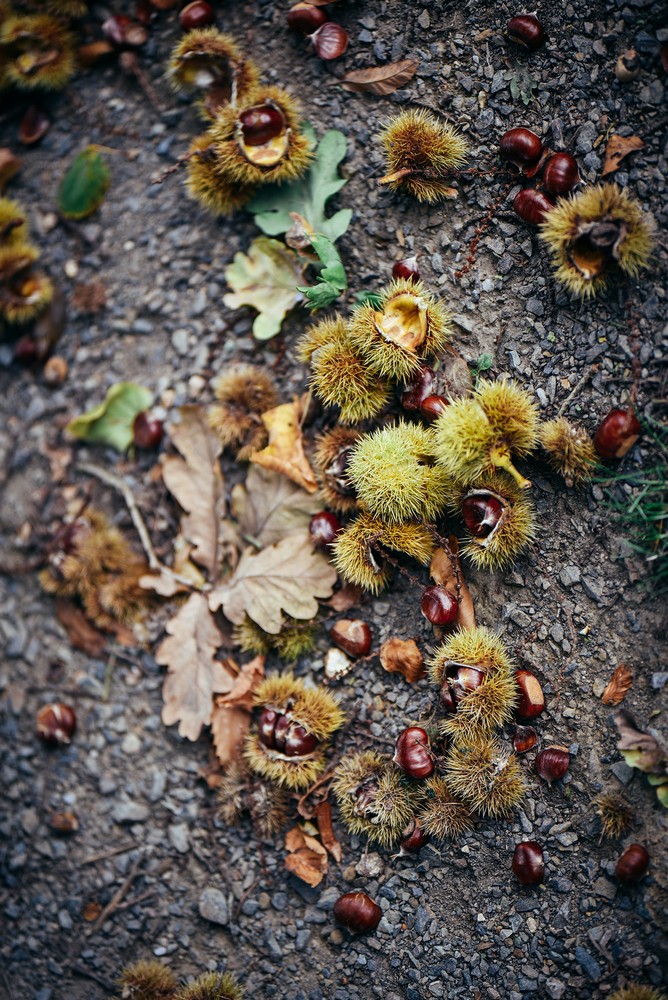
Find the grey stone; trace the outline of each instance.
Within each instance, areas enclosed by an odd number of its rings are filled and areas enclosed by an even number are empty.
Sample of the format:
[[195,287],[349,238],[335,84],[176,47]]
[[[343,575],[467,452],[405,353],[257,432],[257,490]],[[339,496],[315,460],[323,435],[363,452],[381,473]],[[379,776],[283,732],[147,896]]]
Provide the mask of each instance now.
[[569,565],[562,568],[559,575],[560,580],[563,586],[568,588],[579,582],[581,578],[580,569],[574,565]]
[[187,824],[183,823],[169,826],[168,835],[171,844],[178,853],[184,854],[188,852],[190,846],[189,841],[189,830]]
[[575,956],[576,960],[590,980],[595,981],[599,980],[602,974],[602,970],[600,965],[587,950],[579,946],[575,946]]
[[614,763],[611,767],[612,772],[624,785],[628,785],[634,777],[634,769],[627,765],[625,761],[621,760]]
[[210,922],[224,926],[228,924],[229,920],[229,912],[226,898],[222,891],[214,887],[208,887],[201,894],[199,900],[199,912],[201,917]]
[[552,1000],[560,1000],[564,995],[566,988],[566,984],[552,977],[546,979],[545,988],[548,997]]
[[118,803],[115,807],[112,814],[114,822],[119,823],[140,823],[144,822],[148,819],[150,811],[148,807],[140,803],[126,800]]
[[604,877],[600,877],[592,884],[591,889],[592,892],[607,899],[611,900],[615,897],[617,890],[617,886]]

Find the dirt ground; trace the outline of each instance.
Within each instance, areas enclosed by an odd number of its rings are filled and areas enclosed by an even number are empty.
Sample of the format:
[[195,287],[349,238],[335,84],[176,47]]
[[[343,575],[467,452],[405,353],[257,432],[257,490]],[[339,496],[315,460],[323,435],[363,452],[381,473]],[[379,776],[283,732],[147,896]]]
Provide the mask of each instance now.
[[[112,996],[120,966],[141,957],[162,956],[181,978],[209,969],[230,969],[252,997],[334,1000],[358,998],[603,998],[628,981],[666,987],[668,946],[666,819],[644,777],[626,766],[615,747],[614,710],[601,704],[600,693],[620,661],[629,665],[635,679],[623,705],[666,739],[666,607],[608,508],[600,485],[574,491],[529,461],[541,527],[537,542],[509,574],[466,571],[480,623],[498,628],[520,664],[540,676],[549,702],[540,723],[541,739],[570,746],[570,775],[551,789],[527,769],[529,792],[521,809],[510,822],[484,821],[454,844],[423,849],[418,861],[369,852],[337,824],[345,859],[313,890],[286,874],[281,838],[260,848],[249,827],[225,830],[216,816],[215,799],[197,773],[211,760],[208,736],[190,744],[160,722],[162,672],[147,647],[93,659],[71,647],[33,573],[0,576],[2,787],[0,922],[0,994],[12,1000],[94,1000]],[[353,224],[339,244],[353,292],[385,284],[393,260],[417,250],[425,283],[444,298],[456,320],[456,348],[472,364],[484,351],[494,355],[493,374],[509,373],[536,394],[545,418],[560,410],[593,429],[611,406],[627,402],[633,375],[629,312],[616,292],[582,305],[556,289],[537,237],[503,205],[482,241],[478,265],[462,281],[453,278],[477,225],[501,188],[486,175],[461,180],[459,200],[430,208],[378,188],[383,162],[373,133],[399,105],[436,107],[469,133],[474,162],[492,163],[500,133],[526,124],[553,146],[574,151],[587,182],[600,178],[607,133],[640,136],[646,144],[615,175],[665,227],[668,156],[664,73],[656,53],[668,35],[660,4],[639,0],[541,5],[548,42],[536,55],[519,54],[502,36],[512,4],[346,0],[331,10],[352,37],[346,56],[330,64],[319,62],[285,26],[286,2],[218,3],[218,24],[243,41],[269,81],[285,84],[301,101],[318,134],[335,127],[347,136],[346,187],[332,204],[354,208]],[[258,234],[249,214],[215,222],[186,197],[178,173],[157,186],[151,180],[184,153],[200,126],[194,105],[169,91],[164,64],[179,33],[173,11],[154,24],[141,60],[163,110],[113,64],[83,73],[49,103],[54,126],[38,146],[20,149],[11,107],[0,116],[0,144],[20,153],[23,168],[6,193],[28,205],[44,265],[70,298],[75,282],[104,281],[108,307],[93,316],[71,309],[59,351],[69,361],[69,377],[59,389],[46,388],[38,374],[12,366],[8,345],[1,345],[0,478],[3,561],[13,559],[25,525],[48,527],[59,511],[61,486],[86,480],[74,468],[84,457],[109,466],[130,482],[155,539],[167,542],[175,511],[151,475],[152,458],[119,459],[116,453],[78,447],[62,481],[54,482],[66,421],[101,400],[108,386],[127,378],[148,385],[167,407],[210,399],[209,380],[234,359],[272,367],[283,399],[304,388],[307,371],[293,359],[293,343],[309,321],[306,312],[292,313],[278,338],[264,345],[252,340],[250,310],[231,313],[223,306],[225,265]],[[353,672],[338,689],[354,722],[336,753],[355,745],[390,750],[400,729],[430,715],[433,690],[384,673],[376,659]],[[641,370],[639,411],[659,419],[665,396],[665,248],[632,291]],[[52,224],[58,181],[74,155],[90,142],[111,148],[112,187],[98,212],[82,224]],[[434,640],[413,587],[400,577],[378,598],[365,597],[359,610],[378,643],[391,636],[415,637],[425,653]],[[390,98],[350,94],[331,83],[346,70],[411,56],[421,60],[416,78]],[[377,933],[353,941],[336,928],[330,911],[340,892],[363,887],[385,911]],[[49,753],[34,737],[34,713],[53,698],[76,704],[79,729],[70,748]],[[603,789],[620,789],[636,810],[636,823],[621,842],[601,840],[590,801]],[[547,856],[546,881],[538,888],[518,886],[508,865],[519,839],[539,839]],[[635,888],[620,888],[614,877],[614,861],[629,842],[645,843],[652,858],[650,876]],[[50,811],[71,808],[82,828],[70,839],[56,838],[45,823]],[[613,76],[617,56],[633,46],[641,55],[642,73],[624,87]],[[95,497],[131,536],[131,523],[119,497],[96,483]],[[323,628],[316,653],[299,662],[297,673],[319,678],[328,641]],[[108,905],[120,891],[120,906],[100,925],[85,920],[87,904]],[[630,470],[656,460],[646,437],[625,461]],[[528,73],[536,85],[526,104],[509,87]]]

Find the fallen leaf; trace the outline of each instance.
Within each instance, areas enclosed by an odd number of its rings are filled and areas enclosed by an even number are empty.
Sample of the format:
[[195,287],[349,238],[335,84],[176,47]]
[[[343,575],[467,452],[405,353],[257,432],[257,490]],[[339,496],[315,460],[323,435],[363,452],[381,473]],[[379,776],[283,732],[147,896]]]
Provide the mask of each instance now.
[[328,868],[326,855],[321,855],[305,847],[287,855],[285,862],[285,868],[301,880],[314,887],[320,884]]
[[62,179],[58,193],[58,207],[64,217],[77,220],[88,217],[97,209],[104,199],[110,183],[110,169],[95,146],[89,146],[77,155]]
[[206,570],[210,580],[214,581],[222,559],[222,532],[225,513],[224,484],[219,462],[222,447],[219,437],[209,428],[205,408],[196,406],[184,406],[179,409],[180,421],[171,425],[168,431],[170,439],[182,457],[171,455],[163,456],[162,472],[165,485],[186,513],[181,522],[181,530],[184,537],[192,546],[192,560]]
[[661,775],[668,774],[668,754],[651,734],[638,729],[634,717],[627,711],[622,709],[615,715],[614,720],[620,736],[617,747],[622,753],[627,764],[646,773]]
[[304,835],[300,827],[296,826],[291,828],[286,832],[284,840],[285,844],[285,848],[288,853],[294,852],[304,847],[305,843]]
[[396,62],[374,67],[352,71],[332,83],[339,83],[346,90],[358,93],[367,92],[383,96],[394,92],[402,87],[414,77],[419,64],[418,60],[412,59],[405,59]]
[[604,164],[601,176],[605,176],[615,172],[619,167],[622,160],[632,152],[642,149],[645,145],[644,141],[637,136],[623,137],[617,134],[612,134],[607,144]]
[[353,584],[347,583],[342,586],[340,590],[334,593],[330,599],[325,603],[338,613],[345,612],[351,609],[359,606],[363,593],[362,588]]
[[107,640],[104,634],[92,625],[81,610],[69,601],[59,600],[56,603],[56,616],[67,632],[69,641],[74,647],[83,651],[93,658],[100,658],[105,648]]
[[458,542],[455,536],[449,536],[448,540],[451,552],[451,557],[441,546],[435,550],[430,565],[430,576],[436,584],[445,588],[459,600],[458,612],[456,623],[462,629],[472,629],[476,627],[473,600],[463,574],[458,554]]
[[216,699],[216,704],[243,708],[250,713],[253,708],[253,693],[264,677],[266,656],[258,655],[239,669],[234,664],[237,673],[230,691]]
[[280,473],[251,464],[245,484],[239,484],[233,488],[231,498],[231,511],[243,536],[252,538],[255,543],[262,546],[274,544],[294,531],[307,529],[311,516],[322,509],[322,501],[306,492]]
[[90,901],[85,906],[82,912],[83,919],[87,922],[92,922],[96,921],[102,912],[102,905],[96,901]]
[[224,273],[232,292],[224,295],[223,303],[232,310],[248,305],[257,310],[258,314],[253,323],[253,334],[257,340],[267,340],[279,333],[281,325],[288,311],[303,301],[303,296],[296,287],[304,281],[304,267],[298,255],[279,241],[262,235],[252,242],[247,255],[239,251]]
[[422,655],[414,639],[406,640],[391,638],[381,645],[379,655],[381,664],[386,671],[401,673],[409,683],[414,683],[424,675],[424,664]]
[[250,728],[251,714],[244,708],[216,703],[211,714],[211,732],[216,756],[220,764],[224,766],[239,756],[239,750]]
[[315,815],[320,837],[324,846],[339,864],[342,860],[342,851],[341,846],[334,833],[332,822],[332,815],[331,804],[327,801],[321,801],[316,808]]
[[156,662],[169,668],[163,687],[164,706],[162,713],[163,722],[168,726],[178,721],[180,735],[191,740],[198,739],[202,726],[210,724],[213,693],[227,693],[233,688],[233,677],[215,657],[223,637],[209,611],[206,596],[194,592],[166,626],[168,637],[163,640],[155,654]]
[[150,407],[153,401],[153,395],[150,390],[134,382],[121,382],[114,385],[109,389],[103,402],[88,412],[76,417],[67,424],[66,430],[75,437],[86,442],[111,446],[120,452],[126,451],[133,442],[133,425],[136,415]]
[[104,309],[107,303],[107,291],[105,283],[100,279],[95,279],[89,282],[80,282],[74,285],[71,297],[71,303],[74,308],[81,313],[93,315]]
[[269,435],[269,443],[267,447],[253,454],[250,461],[265,468],[281,473],[303,488],[309,493],[315,493],[319,488],[316,478],[304,452],[301,425],[303,412],[301,399],[295,398],[293,402],[279,405],[261,416]]
[[247,549],[243,552],[233,575],[209,593],[209,606],[214,612],[221,608],[229,621],[240,625],[246,614],[266,632],[278,635],[283,621],[282,611],[297,619],[312,619],[318,611],[318,599],[330,597],[337,575],[324,554],[314,551],[307,530],[293,534],[259,552]]
[[602,693],[601,700],[604,705],[616,705],[621,702],[632,685],[632,673],[626,665],[620,664],[615,670],[610,681]]
[[21,165],[20,159],[13,154],[9,148],[0,148],[0,193],[6,184],[18,171]]

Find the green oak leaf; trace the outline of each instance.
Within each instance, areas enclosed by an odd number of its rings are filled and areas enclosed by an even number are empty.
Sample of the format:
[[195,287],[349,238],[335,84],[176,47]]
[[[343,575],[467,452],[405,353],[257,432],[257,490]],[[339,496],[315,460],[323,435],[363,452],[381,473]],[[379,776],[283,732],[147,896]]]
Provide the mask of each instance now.
[[128,449],[133,442],[133,423],[138,414],[150,408],[153,401],[153,395],[150,390],[134,382],[121,382],[111,387],[102,403],[90,411],[75,418],[67,425],[67,431],[74,436],[89,443],[108,445],[122,452]]
[[297,254],[281,242],[264,236],[254,239],[247,253],[238,252],[225,272],[225,277],[232,291],[223,297],[224,304],[233,310],[247,305],[257,310],[258,314],[253,324],[253,334],[257,340],[267,340],[279,333],[282,322],[289,310],[303,301],[304,297],[297,287],[304,278],[304,267]]

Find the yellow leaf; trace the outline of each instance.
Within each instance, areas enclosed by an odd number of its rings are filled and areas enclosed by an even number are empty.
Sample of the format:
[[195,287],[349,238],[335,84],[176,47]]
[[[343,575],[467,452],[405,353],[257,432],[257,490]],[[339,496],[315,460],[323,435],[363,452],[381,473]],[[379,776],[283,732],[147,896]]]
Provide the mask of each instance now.
[[302,432],[300,424],[302,416],[302,402],[296,397],[292,403],[282,404],[263,414],[262,419],[269,434],[269,446],[251,456],[251,462],[281,473],[304,488],[308,493],[315,493],[318,489],[318,483],[304,452]]

